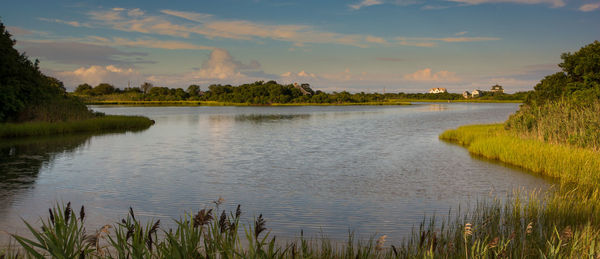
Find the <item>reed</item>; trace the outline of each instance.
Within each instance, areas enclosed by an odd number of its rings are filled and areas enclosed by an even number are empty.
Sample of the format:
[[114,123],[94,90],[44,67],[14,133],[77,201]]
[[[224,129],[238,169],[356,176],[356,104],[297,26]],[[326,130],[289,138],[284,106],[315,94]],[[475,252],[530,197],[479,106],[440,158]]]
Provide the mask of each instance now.
[[[267,222],[261,215],[248,225],[240,224],[241,213],[239,204],[236,211],[218,213],[220,204],[188,214],[175,221],[175,229],[163,229],[159,221],[150,220],[144,223],[135,216],[133,209],[118,223],[102,227],[96,232],[88,234],[83,226],[85,214],[76,215],[68,206],[55,205],[47,219],[43,220],[41,230],[25,222],[35,239],[29,240],[17,235],[12,235],[22,247],[3,251],[5,258],[17,258],[65,255],[61,258],[70,258],[84,256],[90,258],[527,258],[531,257],[554,258],[600,257],[600,195],[598,189],[565,184],[545,193],[516,191],[508,197],[482,199],[465,211],[451,212],[445,217],[432,216],[424,218],[403,241],[387,243],[385,234],[368,240],[356,240],[352,231],[345,242],[337,242],[325,237],[306,239],[301,231],[300,238],[283,242],[279,241],[268,231]],[[244,235],[239,234],[242,228]]]
[[141,130],[150,127],[154,122],[146,117],[138,116],[127,116],[108,115],[104,116],[100,116],[90,119],[70,121],[60,122],[37,122],[15,123],[4,123],[0,124],[0,138],[6,138],[55,135],[75,133],[92,132],[103,132],[120,131]]

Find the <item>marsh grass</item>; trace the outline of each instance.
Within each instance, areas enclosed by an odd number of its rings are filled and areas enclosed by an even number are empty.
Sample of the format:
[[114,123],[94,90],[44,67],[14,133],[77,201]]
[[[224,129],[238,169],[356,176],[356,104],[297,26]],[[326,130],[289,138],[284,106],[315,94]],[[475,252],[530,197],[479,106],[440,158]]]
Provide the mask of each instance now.
[[466,146],[471,153],[487,158],[501,161],[506,163],[524,168],[538,174],[554,178],[566,183],[568,182],[596,186],[600,185],[600,153],[588,148],[581,148],[565,144],[552,144],[533,138],[526,138],[504,128],[503,124],[491,124],[489,125],[475,125],[463,126],[453,130],[444,131],[439,138]]
[[90,132],[98,132],[96,133],[115,131],[141,130],[150,127],[154,122],[146,117],[138,116],[127,116],[107,115],[105,116],[99,116],[91,119],[71,121],[61,122],[37,122],[15,123],[4,123],[0,124],[0,138],[28,137],[29,136],[42,136]]
[[542,105],[524,105],[515,114],[511,115],[505,124],[508,129],[524,137],[533,138],[555,144],[565,144],[600,151],[600,101],[585,103],[562,99],[549,102]]

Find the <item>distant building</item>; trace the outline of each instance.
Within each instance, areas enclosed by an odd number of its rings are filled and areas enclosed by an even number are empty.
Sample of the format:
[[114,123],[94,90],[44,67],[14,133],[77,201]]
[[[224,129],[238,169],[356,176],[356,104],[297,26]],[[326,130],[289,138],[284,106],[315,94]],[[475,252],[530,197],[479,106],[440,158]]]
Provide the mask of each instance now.
[[308,84],[303,84],[301,85],[296,82],[293,85],[293,86],[301,91],[303,95],[311,95],[311,92],[307,91],[307,87],[309,90],[310,88]]
[[503,93],[504,91],[503,87],[497,84],[493,86],[492,86],[490,91],[495,93],[496,92]]
[[482,91],[477,89],[475,90],[471,93],[471,97],[477,97],[481,96],[482,92]]
[[468,91],[464,91],[462,94],[462,96],[466,99],[470,98],[471,97],[471,93]]
[[431,88],[429,91],[429,93],[437,94],[438,93],[447,93],[447,89],[445,88]]

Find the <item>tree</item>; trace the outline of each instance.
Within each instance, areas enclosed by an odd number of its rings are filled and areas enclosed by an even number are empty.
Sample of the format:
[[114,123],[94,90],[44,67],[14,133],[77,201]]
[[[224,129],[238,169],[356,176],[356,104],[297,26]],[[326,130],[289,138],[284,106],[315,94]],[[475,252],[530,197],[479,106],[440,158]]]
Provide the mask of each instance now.
[[187,89],[187,93],[192,97],[196,97],[199,96],[200,92],[200,86],[193,84],[194,85],[190,85]]
[[107,83],[102,83],[93,88],[93,92],[98,95],[103,95],[110,94],[115,92],[115,87]]
[[151,88],[153,88],[153,85],[151,83],[145,82],[140,86],[142,87],[140,87],[143,93],[146,94],[148,93]]
[[74,92],[77,94],[85,94],[85,95],[89,94],[92,90],[92,86],[86,83],[78,85]]

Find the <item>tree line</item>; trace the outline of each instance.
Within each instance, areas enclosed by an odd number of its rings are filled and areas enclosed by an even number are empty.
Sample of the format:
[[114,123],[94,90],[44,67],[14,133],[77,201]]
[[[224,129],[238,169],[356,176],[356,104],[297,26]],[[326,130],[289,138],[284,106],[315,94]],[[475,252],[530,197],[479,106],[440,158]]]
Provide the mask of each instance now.
[[[144,83],[139,87],[129,87],[121,89],[106,83],[102,83],[94,87],[88,84],[82,84],[77,87],[73,94],[92,101],[110,100],[131,101],[209,101],[256,104],[293,103],[315,103],[319,104],[330,103],[357,103],[380,102],[397,99],[430,100],[457,100],[464,99],[462,95],[457,93],[439,93],[435,94],[429,93],[367,93],[363,92],[353,93],[346,91],[328,93],[318,90],[312,90],[309,84],[280,84],[272,80],[267,82],[261,81],[235,86],[216,84],[210,85],[206,91],[202,91],[199,85],[193,84],[184,89],[155,86],[150,83]],[[527,92],[520,92],[513,94],[483,92],[479,100],[522,100],[526,98]]]

